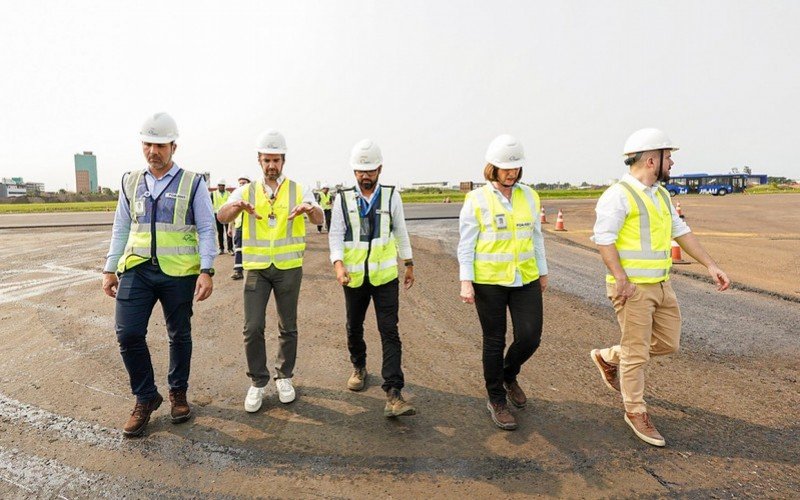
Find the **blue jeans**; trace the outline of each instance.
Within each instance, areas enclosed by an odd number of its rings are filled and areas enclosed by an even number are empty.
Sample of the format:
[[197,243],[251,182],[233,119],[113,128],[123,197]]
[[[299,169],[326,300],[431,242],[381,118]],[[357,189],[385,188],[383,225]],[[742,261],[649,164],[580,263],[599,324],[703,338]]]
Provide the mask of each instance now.
[[192,303],[197,276],[177,277],[168,276],[156,265],[146,262],[133,267],[121,275],[117,292],[115,321],[117,338],[122,358],[129,375],[132,392],[139,402],[145,402],[155,397],[157,393],[150,354],[146,340],[148,323],[153,309],[157,301],[161,302],[169,338],[169,361],[168,384],[170,390],[187,390],[192,349],[191,330]]

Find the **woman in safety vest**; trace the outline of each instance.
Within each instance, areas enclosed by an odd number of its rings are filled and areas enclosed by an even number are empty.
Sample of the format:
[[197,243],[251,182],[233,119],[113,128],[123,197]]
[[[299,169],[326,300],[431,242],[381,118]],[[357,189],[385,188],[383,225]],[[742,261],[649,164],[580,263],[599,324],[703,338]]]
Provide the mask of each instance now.
[[[540,205],[538,194],[531,188],[520,183],[525,152],[521,143],[510,135],[501,135],[492,141],[487,150],[484,174],[487,184],[468,193],[460,214],[460,240],[458,248],[462,302],[475,304],[483,333],[483,366],[485,383],[489,398],[487,407],[495,424],[502,429],[513,430],[517,427],[516,419],[509,409],[507,401],[520,410],[525,407],[528,398],[516,380],[522,366],[539,347],[542,328],[542,294],[547,288],[547,267],[539,215]],[[505,353],[507,309],[511,315],[514,340]]]

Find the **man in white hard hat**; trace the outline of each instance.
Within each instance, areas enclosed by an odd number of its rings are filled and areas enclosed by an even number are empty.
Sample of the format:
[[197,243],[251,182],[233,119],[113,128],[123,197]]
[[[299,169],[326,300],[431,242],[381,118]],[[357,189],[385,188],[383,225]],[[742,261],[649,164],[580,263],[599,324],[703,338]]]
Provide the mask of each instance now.
[[347,341],[353,372],[347,382],[348,390],[362,391],[367,385],[366,349],[363,324],[370,300],[374,305],[383,351],[382,373],[383,381],[382,387],[387,396],[384,412],[385,417],[393,417],[416,414],[414,406],[404,400],[401,391],[404,386],[404,376],[401,365],[402,349],[398,328],[399,286],[397,263],[398,256],[404,263],[404,289],[409,289],[414,283],[412,252],[406,227],[402,201],[396,188],[378,183],[383,163],[381,151],[373,141],[366,139],[359,142],[351,149],[350,162],[357,182],[355,188],[341,190],[334,205],[329,233],[330,258],[338,281],[343,287],[345,297]]
[[[487,407],[492,420],[500,429],[513,430],[517,428],[516,418],[510,411],[508,403],[520,410],[526,407],[527,397],[517,379],[523,366],[540,346],[543,322],[543,293],[548,287],[548,270],[539,214],[541,207],[538,194],[520,181],[526,156],[521,141],[505,133],[495,138],[486,150],[484,174],[487,184],[468,193],[459,216],[460,239],[458,249],[459,272],[461,283],[460,298],[465,303],[474,303],[482,330],[483,345],[482,352],[483,375],[488,396]],[[513,340],[506,351],[507,318],[511,315]]]
[[[332,211],[332,204],[333,198],[328,185],[322,185],[321,189],[318,194],[319,198],[319,202],[324,214],[326,231],[330,232],[331,217]],[[318,233],[321,233],[322,226],[321,224],[317,226]]]
[[669,195],[660,183],[668,181],[672,163],[671,154],[679,149],[663,131],[646,127],[629,136],[624,147],[625,164],[631,168],[617,184],[610,187],[598,200],[593,238],[608,270],[606,277],[606,292],[614,307],[621,330],[620,344],[603,349],[594,349],[590,354],[608,388],[621,393],[625,409],[624,419],[638,438],[654,446],[665,446],[665,440],[651,421],[644,398],[645,367],[651,356],[664,355],[677,352],[680,341],[681,317],[679,306],[669,278],[671,263],[671,240],[675,240],[683,250],[706,267],[719,292],[729,288],[730,280],[703,248],[694,234],[673,208]]
[[[226,180],[221,177],[218,181],[216,190],[212,192],[211,197],[215,215],[219,212],[220,208],[228,201],[230,193],[226,190]],[[225,243],[227,240],[227,252],[233,255],[234,251],[232,237],[228,233],[224,224],[220,223],[217,219],[216,224],[219,252],[221,254],[225,253]]]
[[262,405],[265,388],[270,378],[267,362],[264,332],[266,309],[270,295],[274,292],[279,320],[279,346],[275,369],[275,377],[279,400],[286,404],[295,400],[296,394],[292,381],[297,349],[297,306],[301,283],[306,230],[304,214],[308,216],[312,224],[320,224],[324,214],[314,198],[312,190],[286,178],[283,173],[287,149],[283,135],[274,130],[268,130],[258,137],[256,151],[264,177],[236,189],[218,214],[218,219],[225,224],[242,214],[242,246],[243,268],[247,271],[244,286],[244,343],[251,386],[246,395],[244,405],[246,412],[257,412]]
[[136,402],[133,412],[122,430],[125,437],[141,436],[152,414],[164,401],[156,388],[150,354],[146,340],[148,322],[156,302],[161,302],[169,338],[169,362],[168,381],[172,424],[183,423],[191,417],[191,409],[186,398],[192,349],[191,322],[193,300],[202,301],[212,294],[213,261],[215,257],[213,211],[206,184],[202,176],[178,167],[173,160],[178,133],[176,123],[167,113],[156,113],[145,120],[140,132],[143,154],[149,166],[145,169],[128,172],[123,176],[108,255],[104,269],[103,291],[116,299],[115,321],[117,338]]
[[[234,249],[234,255],[235,259],[234,264],[234,270],[231,276],[231,280],[239,280],[243,279],[242,252],[242,225],[243,215],[240,213],[234,220],[234,222],[228,224],[228,235],[233,237]],[[250,183],[250,179],[247,174],[243,174],[238,179],[238,185],[241,187]]]

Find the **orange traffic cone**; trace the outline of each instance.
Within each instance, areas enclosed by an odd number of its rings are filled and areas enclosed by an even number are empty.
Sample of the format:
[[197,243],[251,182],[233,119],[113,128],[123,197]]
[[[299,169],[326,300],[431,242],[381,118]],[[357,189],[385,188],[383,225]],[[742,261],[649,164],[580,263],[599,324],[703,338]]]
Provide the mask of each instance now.
[[556,224],[554,230],[557,231],[567,231],[564,227],[564,223],[563,214],[561,209],[559,209],[557,217]]
[[544,207],[542,207],[540,213],[540,220],[541,224],[547,224],[546,216]]
[[676,210],[676,212],[680,218],[684,218],[684,215],[683,215],[680,202],[676,202],[675,208]]
[[671,258],[673,264],[689,264],[690,262],[682,260],[682,254],[681,247],[672,239],[671,246]]

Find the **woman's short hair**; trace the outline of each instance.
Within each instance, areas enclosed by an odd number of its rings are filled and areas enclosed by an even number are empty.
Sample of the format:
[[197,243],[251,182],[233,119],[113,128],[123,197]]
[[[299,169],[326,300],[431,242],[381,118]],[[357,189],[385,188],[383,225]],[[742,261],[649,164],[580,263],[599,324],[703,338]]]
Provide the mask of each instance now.
[[[487,181],[492,182],[497,181],[497,171],[500,169],[491,163],[487,163],[484,169],[484,177]],[[521,180],[523,167],[519,167],[519,173],[517,177],[517,181]]]

